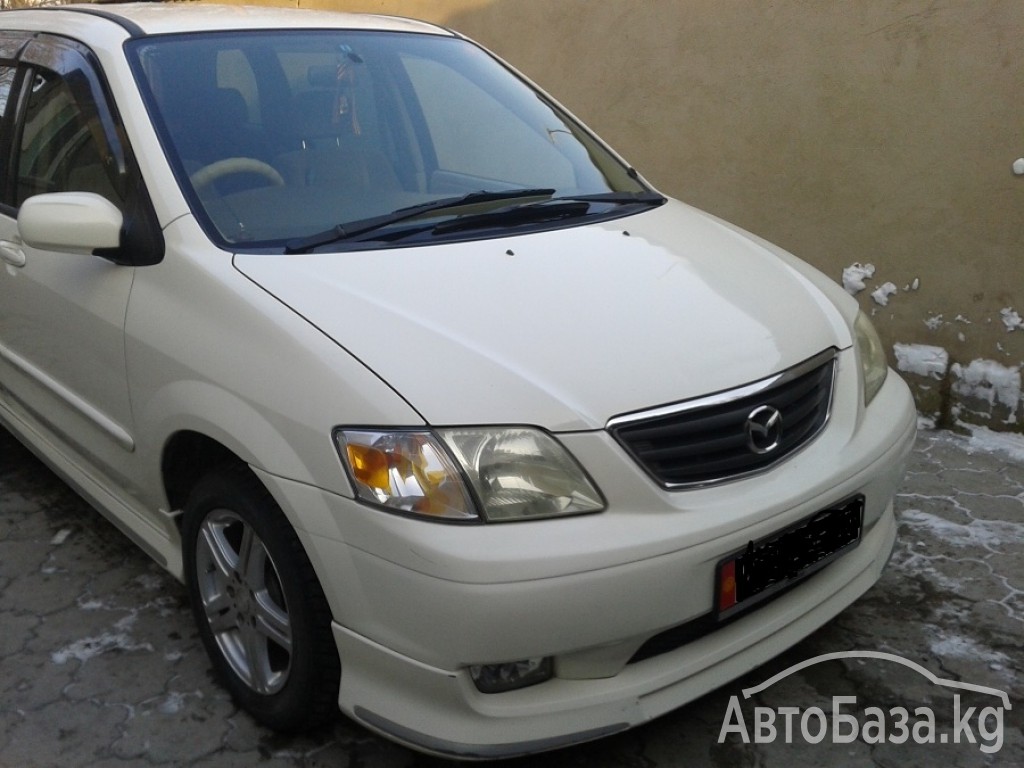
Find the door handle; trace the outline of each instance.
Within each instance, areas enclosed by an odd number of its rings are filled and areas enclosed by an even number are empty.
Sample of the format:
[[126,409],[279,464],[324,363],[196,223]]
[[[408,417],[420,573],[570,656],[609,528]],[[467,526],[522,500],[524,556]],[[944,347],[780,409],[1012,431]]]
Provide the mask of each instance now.
[[1014,174],[1019,176],[1024,174],[1024,158],[1018,158],[1013,164],[1012,166]]
[[0,240],[0,259],[9,264],[16,267],[21,267],[25,265],[26,261],[25,254],[19,243],[6,240]]

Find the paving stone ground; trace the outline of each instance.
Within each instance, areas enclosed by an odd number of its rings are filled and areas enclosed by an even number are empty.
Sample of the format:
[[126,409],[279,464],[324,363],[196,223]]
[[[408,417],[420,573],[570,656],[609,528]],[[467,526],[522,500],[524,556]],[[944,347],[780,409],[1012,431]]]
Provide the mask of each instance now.
[[[1024,464],[1020,453],[982,448],[952,433],[921,432],[897,505],[901,534],[894,558],[879,584],[853,606],[803,642],[744,677],[644,727],[591,744],[529,759],[504,762],[510,768],[733,766],[794,768],[822,765],[882,767],[1024,765]],[[384,741],[341,716],[318,733],[286,738],[255,725],[216,685],[192,623],[184,590],[0,429],[0,768],[122,768],[129,766],[412,768],[448,765]],[[1010,709],[995,694],[939,685],[906,665],[876,658],[844,658],[812,664],[744,700],[741,692],[818,655],[849,651],[889,653],[915,663],[936,677],[1005,693]],[[854,697],[857,739],[845,744],[846,729],[821,733],[815,707],[828,717],[836,696]],[[868,727],[872,706],[885,715],[886,743]],[[908,711],[905,742],[900,737],[898,707]],[[920,708],[933,712],[934,731]],[[791,727],[790,744],[784,736],[787,716]],[[728,715],[735,696],[739,714]],[[725,722],[733,728],[720,739]]]

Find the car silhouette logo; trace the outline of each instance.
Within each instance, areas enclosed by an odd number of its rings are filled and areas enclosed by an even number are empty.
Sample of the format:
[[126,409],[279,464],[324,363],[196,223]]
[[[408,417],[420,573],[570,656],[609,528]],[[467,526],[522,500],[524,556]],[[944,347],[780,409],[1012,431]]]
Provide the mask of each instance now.
[[1012,706],[1007,693],[995,688],[938,677],[920,664],[894,654],[879,651],[861,650],[827,653],[793,665],[756,686],[742,690],[742,695],[746,699],[763,691],[783,679],[806,668],[822,662],[841,659],[876,659],[898,663],[917,672],[934,684],[948,688],[996,696],[1000,699],[1004,708],[1010,710]]

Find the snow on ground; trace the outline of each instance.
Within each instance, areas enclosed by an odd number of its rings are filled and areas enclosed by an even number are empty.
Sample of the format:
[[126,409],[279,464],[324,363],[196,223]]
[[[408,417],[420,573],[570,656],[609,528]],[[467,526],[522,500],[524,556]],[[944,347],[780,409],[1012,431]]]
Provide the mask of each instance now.
[[999,554],[1004,545],[1024,540],[1024,523],[991,520],[973,519],[966,524],[953,522],[943,517],[916,509],[908,509],[901,513],[900,520],[918,532],[926,531],[936,538],[959,547],[975,546],[992,553]]
[[1004,456],[1014,462],[1024,463],[1024,434],[993,431],[985,427],[966,424],[960,424],[971,432],[967,442],[967,451],[977,451]]
[[[1016,580],[1005,571],[1005,560],[1018,557],[1024,537],[1024,495],[1019,493],[1020,486],[1001,474],[999,479],[994,478],[991,491],[982,491],[984,483],[970,482],[977,490],[956,490],[950,484],[948,493],[941,490],[941,484],[922,492],[906,492],[899,494],[904,506],[898,513],[900,533],[892,562],[893,569],[911,578],[923,579],[954,602],[968,593],[985,595],[984,602],[999,607],[1007,619],[1024,625],[1024,591]],[[960,424],[970,434],[962,435],[941,431],[928,434],[927,441],[942,452],[945,445],[969,455],[985,454],[992,458],[978,459],[975,469],[956,465],[954,471],[964,473],[996,472],[999,465],[1024,464],[1024,434],[1001,433],[982,427]],[[951,603],[936,614],[935,634],[931,644],[932,651],[942,658],[988,658],[992,669],[1004,663],[1000,653],[985,657],[971,634],[957,631],[966,617],[957,614],[957,607]],[[926,475],[944,473],[946,463],[937,458],[929,461],[919,471]],[[992,515],[992,509],[1004,509],[1005,514]]]
[[73,659],[83,662],[111,650],[134,651],[143,650],[153,652],[155,648],[149,643],[138,643],[128,634],[137,619],[137,614],[133,613],[122,618],[114,624],[114,631],[103,633],[97,636],[80,639],[52,653],[50,658],[55,664],[62,665]]
[[955,658],[981,660],[988,662],[990,666],[998,665],[1000,668],[1011,660],[1003,653],[986,647],[969,637],[944,635],[931,643],[930,647],[933,653],[942,658],[954,657]]

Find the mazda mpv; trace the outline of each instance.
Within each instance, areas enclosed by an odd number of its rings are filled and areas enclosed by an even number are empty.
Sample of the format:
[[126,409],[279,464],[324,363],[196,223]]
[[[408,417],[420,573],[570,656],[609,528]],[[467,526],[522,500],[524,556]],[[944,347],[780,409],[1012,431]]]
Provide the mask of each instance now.
[[613,734],[667,712],[759,665],[835,616],[877,580],[895,543],[892,500],[917,428],[913,403],[856,302],[826,277],[777,247],[659,193],[575,118],[502,61],[455,32],[406,19],[278,9],[142,4],[19,10],[0,14],[0,421],[153,558],[186,585],[203,643],[227,689],[259,722],[288,731],[315,725],[341,711],[370,729],[421,751],[465,758],[509,757]]

